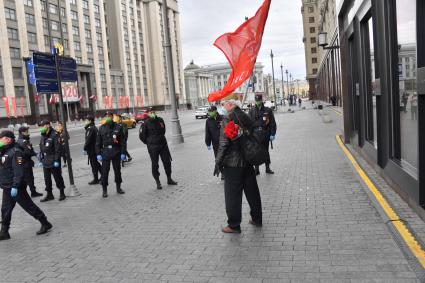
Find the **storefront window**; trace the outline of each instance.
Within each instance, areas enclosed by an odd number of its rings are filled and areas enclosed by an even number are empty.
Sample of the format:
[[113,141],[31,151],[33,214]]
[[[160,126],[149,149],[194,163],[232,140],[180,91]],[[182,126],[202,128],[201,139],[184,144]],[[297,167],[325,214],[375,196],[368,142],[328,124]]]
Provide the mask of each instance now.
[[399,89],[400,133],[401,150],[400,155],[402,166],[409,167],[415,172],[418,165],[418,123],[417,118],[418,110],[416,80],[416,55],[417,51],[416,34],[416,0],[396,0],[398,50],[399,61],[398,65]]

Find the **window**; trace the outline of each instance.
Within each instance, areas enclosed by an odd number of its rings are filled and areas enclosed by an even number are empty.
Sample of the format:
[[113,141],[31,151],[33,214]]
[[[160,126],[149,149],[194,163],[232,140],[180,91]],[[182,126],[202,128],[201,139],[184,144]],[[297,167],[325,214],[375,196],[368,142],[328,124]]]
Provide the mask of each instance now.
[[9,40],[17,40],[19,39],[18,34],[18,30],[16,29],[11,28],[7,28],[8,36]]
[[86,24],[90,24],[90,19],[88,15],[84,15],[84,23]]
[[22,77],[22,68],[20,67],[14,67],[12,68],[13,78],[16,79],[21,79]]
[[314,37],[310,38],[310,43],[316,43],[316,39],[317,38]]
[[61,16],[64,17],[66,16],[66,12],[65,8],[61,7]]
[[312,54],[316,54],[317,53],[317,49],[318,48],[315,47],[311,48],[311,52]]
[[95,4],[94,5],[94,12],[99,14],[100,12],[99,5]]
[[26,13],[25,16],[27,25],[35,25],[35,19],[34,15]]
[[15,96],[18,97],[24,97],[25,95],[25,88],[21,86],[15,86]]
[[17,48],[10,47],[10,54],[11,58],[20,59],[20,50],[21,49]]
[[48,29],[48,22],[46,18],[44,18],[42,19],[43,23],[43,27],[44,29]]
[[5,16],[6,19],[16,21],[16,14],[15,10],[8,8],[4,7],[6,8],[4,8]]
[[82,3],[82,5],[84,9],[88,9],[88,1],[87,0],[83,0]]
[[59,29],[59,23],[57,22],[52,20],[51,23],[51,29],[54,31],[58,31]]
[[77,64],[82,64],[82,58],[80,56],[76,56],[76,60]]
[[317,58],[313,57],[312,59],[312,63],[315,64],[317,63]]
[[94,62],[92,58],[88,58],[88,64],[90,65],[94,65]]
[[317,74],[317,68],[313,68],[312,70],[313,74]]
[[42,12],[43,11],[47,10],[46,9],[46,4],[47,4],[45,0],[41,0],[40,3]]
[[58,44],[56,43],[62,44],[62,42],[60,38],[53,38],[52,41],[53,41],[53,45]]
[[102,34],[98,32],[96,34],[97,41],[102,41]]
[[74,47],[75,51],[81,51],[81,47],[80,42],[74,41]]
[[25,6],[32,7],[33,5],[33,4],[32,0],[25,0],[23,1]]
[[98,53],[99,55],[103,55],[104,51],[103,53],[103,47],[98,47]]
[[315,18],[313,17],[309,17],[309,23],[314,23],[315,22]]
[[96,18],[95,21],[95,26],[97,27],[101,27],[101,24],[100,19]]
[[67,39],[63,39],[63,46],[64,48],[68,48],[69,47],[69,43]]
[[78,18],[78,13],[75,11],[71,10],[71,18],[72,20],[76,20],[77,22]]
[[79,28],[75,26],[72,27],[73,31],[73,35],[75,36],[79,36]]
[[53,14],[57,14],[58,12],[58,6],[53,4],[49,3],[49,12]]
[[62,23],[62,31],[63,33],[67,33],[67,24],[66,23]]
[[105,69],[104,61],[103,60],[99,60],[99,68],[101,69]]
[[400,161],[401,165],[416,174],[418,166],[418,99],[416,81],[416,68],[417,64],[416,59],[417,46],[416,35],[416,5],[417,1],[413,0],[396,0],[397,28],[397,35],[399,50],[399,60],[401,63],[404,56],[405,67],[403,69],[402,63],[395,67],[401,68],[401,72],[406,71],[405,75],[398,76],[399,83],[397,85],[399,86],[398,101],[394,101],[395,105],[399,105],[400,111],[399,131],[395,143],[400,145],[399,153],[395,151],[394,158]]
[[310,27],[310,33],[315,33],[316,30],[315,27]]
[[86,49],[86,51],[90,53],[93,53],[92,44],[86,44],[87,51]]
[[78,4],[75,2],[78,0],[70,0],[70,3],[74,5]]
[[35,33],[29,32],[27,34],[28,42],[34,44],[38,43],[37,42],[37,38]]
[[89,30],[85,30],[85,35],[87,39],[91,39],[91,31]]
[[50,46],[50,40],[49,36],[45,35],[44,37],[44,41],[46,46]]
[[309,13],[313,13],[314,11],[314,7],[310,6],[309,8],[308,6],[308,11]]

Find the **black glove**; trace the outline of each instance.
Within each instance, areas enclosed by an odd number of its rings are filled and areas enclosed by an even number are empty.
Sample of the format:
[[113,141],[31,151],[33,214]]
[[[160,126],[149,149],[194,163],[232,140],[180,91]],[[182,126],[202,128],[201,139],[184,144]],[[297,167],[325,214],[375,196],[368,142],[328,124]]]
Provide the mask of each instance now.
[[219,176],[222,170],[222,166],[221,166],[217,164],[216,163],[213,175],[214,176],[220,177]]

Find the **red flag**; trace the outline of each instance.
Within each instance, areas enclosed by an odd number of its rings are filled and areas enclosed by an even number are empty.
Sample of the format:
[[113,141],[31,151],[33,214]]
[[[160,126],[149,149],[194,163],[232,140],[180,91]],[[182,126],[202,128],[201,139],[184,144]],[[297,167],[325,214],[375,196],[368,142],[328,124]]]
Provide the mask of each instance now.
[[7,117],[10,118],[10,110],[8,98],[6,95],[4,98],[3,96],[3,101],[6,112]]
[[20,111],[23,118],[25,115],[24,111],[25,101],[24,97],[20,97]]
[[17,108],[16,101],[16,97],[12,97],[11,100],[12,98],[12,108],[14,116],[15,117],[17,117]]
[[262,5],[254,16],[243,23],[235,32],[223,34],[215,41],[214,45],[224,53],[233,71],[230,76],[227,83],[222,90],[210,94],[208,98],[209,103],[220,100],[228,96],[251,76],[261,46],[263,33],[268,16],[271,0],[265,0]]
[[97,99],[97,96],[94,94],[90,96],[89,99],[91,99],[94,103]]

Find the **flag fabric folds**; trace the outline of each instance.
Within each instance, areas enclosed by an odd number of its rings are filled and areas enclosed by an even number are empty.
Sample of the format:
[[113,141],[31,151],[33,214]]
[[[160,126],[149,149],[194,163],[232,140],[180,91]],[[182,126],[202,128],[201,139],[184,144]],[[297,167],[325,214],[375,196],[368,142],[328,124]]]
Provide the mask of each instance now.
[[271,0],[265,0],[262,5],[254,16],[243,23],[235,32],[223,34],[215,41],[214,45],[224,53],[232,69],[232,72],[229,77],[227,83],[222,90],[210,94],[207,101],[211,102],[218,101],[230,95],[236,89],[244,83],[252,74],[261,45],[265,26],[268,16]]

